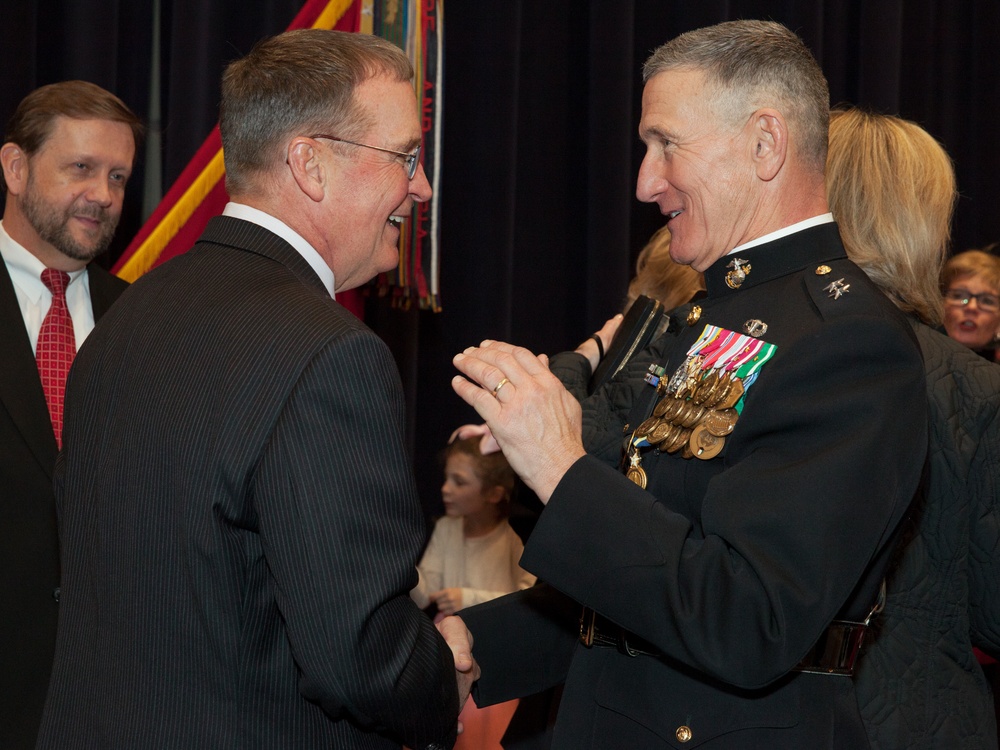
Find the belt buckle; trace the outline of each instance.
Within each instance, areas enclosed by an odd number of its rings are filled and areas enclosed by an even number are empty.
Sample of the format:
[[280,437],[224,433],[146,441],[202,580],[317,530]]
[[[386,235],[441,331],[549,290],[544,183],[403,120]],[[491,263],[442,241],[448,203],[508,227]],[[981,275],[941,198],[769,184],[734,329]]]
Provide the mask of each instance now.
[[863,623],[844,621],[833,621],[816,644],[794,670],[807,673],[846,676],[851,677],[866,634],[867,626]]
[[617,637],[617,649],[620,653],[629,657],[635,658],[640,652],[634,649],[628,641],[627,632],[624,628],[620,628]]
[[588,648],[593,647],[594,639],[596,612],[588,607],[583,607],[580,619],[579,641]]

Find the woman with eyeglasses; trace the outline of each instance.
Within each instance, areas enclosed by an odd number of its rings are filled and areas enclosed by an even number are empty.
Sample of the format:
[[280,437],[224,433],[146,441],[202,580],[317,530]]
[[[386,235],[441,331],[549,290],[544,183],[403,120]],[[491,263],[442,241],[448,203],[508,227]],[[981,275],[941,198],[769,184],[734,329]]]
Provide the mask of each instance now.
[[955,255],[944,266],[941,276],[941,284],[945,303],[944,318],[944,328],[951,338],[996,362],[1000,340],[1000,258],[979,250],[970,250]]

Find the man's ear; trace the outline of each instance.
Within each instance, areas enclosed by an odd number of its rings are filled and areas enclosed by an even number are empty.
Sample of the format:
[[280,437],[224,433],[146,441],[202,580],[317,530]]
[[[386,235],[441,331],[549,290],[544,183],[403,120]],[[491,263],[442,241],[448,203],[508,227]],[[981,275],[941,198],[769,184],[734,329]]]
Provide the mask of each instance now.
[[27,156],[17,144],[7,141],[0,149],[0,164],[2,164],[3,174],[7,187],[8,193],[19,196],[24,190],[27,183],[28,173],[28,161]]
[[293,179],[301,191],[314,201],[318,202],[323,200],[329,180],[326,166],[319,156],[315,141],[302,137],[295,137],[288,146],[287,164]]
[[788,153],[788,134],[786,122],[780,113],[771,109],[762,109],[755,112],[752,118],[751,126],[753,151],[752,156],[758,178],[764,181],[770,181],[780,172]]

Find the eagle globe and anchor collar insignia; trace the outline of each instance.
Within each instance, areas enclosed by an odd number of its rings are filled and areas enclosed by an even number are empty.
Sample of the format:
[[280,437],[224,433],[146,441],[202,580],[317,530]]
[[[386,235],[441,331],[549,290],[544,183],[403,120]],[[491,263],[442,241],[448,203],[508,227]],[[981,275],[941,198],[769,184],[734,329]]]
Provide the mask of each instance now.
[[725,276],[725,283],[732,289],[739,289],[746,279],[752,268],[751,264],[747,260],[736,257],[726,266],[731,269]]

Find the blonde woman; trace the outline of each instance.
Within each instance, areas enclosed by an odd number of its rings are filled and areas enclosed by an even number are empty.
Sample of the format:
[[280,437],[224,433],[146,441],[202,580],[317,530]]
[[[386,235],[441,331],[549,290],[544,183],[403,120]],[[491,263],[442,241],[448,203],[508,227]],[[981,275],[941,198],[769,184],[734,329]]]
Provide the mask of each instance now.
[[[930,421],[926,494],[918,498],[902,531],[902,543],[888,579],[888,595],[880,625],[867,644],[854,680],[871,745],[876,750],[923,748],[997,750],[997,738],[993,704],[984,674],[972,652],[974,645],[994,655],[1000,653],[1000,560],[994,551],[1000,529],[1000,369],[935,330],[943,318],[938,280],[948,241],[957,188],[951,160],[934,138],[914,123],[894,117],[850,110],[832,112],[827,167],[827,194],[848,254],[910,318],[925,360]],[[892,414],[872,416],[892,420]]]

